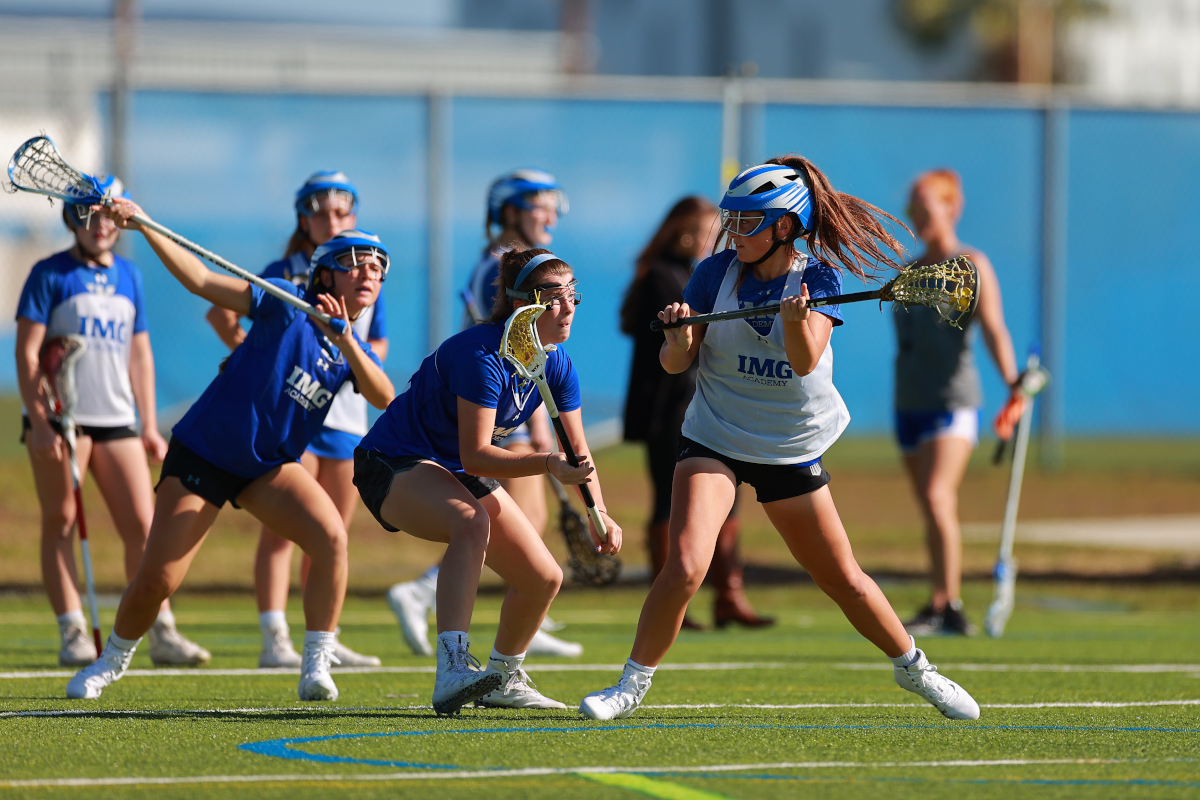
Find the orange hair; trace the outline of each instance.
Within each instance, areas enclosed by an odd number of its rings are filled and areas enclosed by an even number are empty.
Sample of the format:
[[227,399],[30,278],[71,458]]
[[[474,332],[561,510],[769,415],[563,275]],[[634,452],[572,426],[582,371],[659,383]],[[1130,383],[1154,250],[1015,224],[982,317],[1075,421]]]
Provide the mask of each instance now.
[[927,186],[934,190],[941,198],[954,204],[960,212],[964,204],[964,197],[961,176],[955,171],[948,168],[938,168],[921,173],[913,183],[910,193],[923,186]]

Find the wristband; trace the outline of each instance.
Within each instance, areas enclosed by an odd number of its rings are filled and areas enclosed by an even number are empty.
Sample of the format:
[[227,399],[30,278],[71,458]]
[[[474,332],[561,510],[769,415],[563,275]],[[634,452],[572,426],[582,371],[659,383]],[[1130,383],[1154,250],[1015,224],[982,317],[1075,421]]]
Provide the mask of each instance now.
[[550,468],[550,459],[553,453],[548,453],[546,457],[546,474],[551,475]]

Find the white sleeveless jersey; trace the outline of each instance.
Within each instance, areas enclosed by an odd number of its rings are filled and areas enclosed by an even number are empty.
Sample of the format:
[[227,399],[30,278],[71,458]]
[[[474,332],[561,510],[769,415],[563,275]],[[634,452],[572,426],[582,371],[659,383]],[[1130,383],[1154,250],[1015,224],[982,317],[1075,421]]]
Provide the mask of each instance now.
[[[358,436],[365,436],[369,429],[368,404],[364,397],[347,381],[336,394],[324,421],[324,427]],[[307,284],[311,261],[300,251],[290,257],[269,265],[260,275],[265,278],[282,278],[298,286]],[[379,321],[376,316],[382,304],[382,293],[375,304],[364,310],[352,324],[355,332],[364,343],[370,338],[386,338],[381,335],[371,336],[373,324]]]
[[16,316],[46,325],[46,340],[71,333],[85,337],[87,348],[74,367],[79,396],[74,415],[76,424],[97,427],[133,427],[137,422],[129,370],[132,336],[146,330],[141,274],[132,262],[114,254],[112,267],[91,267],[79,262],[65,251],[36,264],[28,277],[20,298]]
[[[802,377],[792,371],[784,346],[783,327],[777,315],[768,335],[760,335],[745,319],[729,320],[710,324],[700,350],[696,392],[686,412],[682,435],[722,454],[741,461],[764,464],[801,464],[820,458],[848,426],[850,414],[832,381],[833,356],[831,344],[826,346],[813,373]],[[736,310],[738,305],[735,286],[740,262],[733,260],[727,269],[713,312]],[[799,295],[807,256],[801,254],[790,270],[781,297]]]

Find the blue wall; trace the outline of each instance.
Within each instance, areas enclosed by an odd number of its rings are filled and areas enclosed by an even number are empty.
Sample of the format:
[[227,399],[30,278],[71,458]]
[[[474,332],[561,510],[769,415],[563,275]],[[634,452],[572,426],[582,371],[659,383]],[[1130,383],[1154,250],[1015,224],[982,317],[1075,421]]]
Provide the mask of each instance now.
[[[424,98],[277,96],[142,92],[137,95],[130,152],[136,197],[156,219],[247,268],[257,269],[279,256],[294,223],[291,194],[309,172],[327,167],[345,170],[362,190],[361,225],[382,235],[397,255],[386,288],[392,345],[387,369],[400,388],[425,354],[427,321],[426,186],[427,108]],[[1054,377],[1065,394],[1067,431],[1073,433],[1200,433],[1200,381],[1194,353],[1200,327],[1187,302],[1200,295],[1200,275],[1190,233],[1200,215],[1200,115],[1079,111],[1071,113],[1066,368]],[[571,197],[571,213],[562,218],[554,247],[576,267],[585,299],[569,349],[580,369],[590,419],[617,414],[626,386],[629,343],[617,330],[617,311],[637,252],[671,204],[685,193],[716,194],[722,111],[718,104],[458,98],[453,101],[450,192],[454,286],[462,285],[483,245],[484,193],[495,175],[518,166],[539,165],[557,174]],[[1043,116],[1039,111],[770,105],[753,111],[754,156],[799,150],[815,160],[839,189],[855,194],[902,218],[909,182],[921,170],[948,165],[963,174],[967,198],[961,238],[989,255],[1001,280],[1007,317],[1019,354],[1038,338],[1041,253]],[[150,328],[158,359],[160,407],[187,400],[202,392],[226,351],[202,319],[207,305],[178,287],[139,238],[133,252],[146,277]],[[888,431],[894,339],[887,310],[863,303],[845,310],[847,323],[834,334],[838,384],[851,410],[854,434]],[[1005,392],[980,345],[988,413],[996,409]],[[1149,292],[1180,297],[1179,305],[1123,299]],[[445,311],[457,322],[462,308],[448,296]],[[10,368],[0,380],[10,391],[16,384]],[[11,337],[0,345],[11,359]]]

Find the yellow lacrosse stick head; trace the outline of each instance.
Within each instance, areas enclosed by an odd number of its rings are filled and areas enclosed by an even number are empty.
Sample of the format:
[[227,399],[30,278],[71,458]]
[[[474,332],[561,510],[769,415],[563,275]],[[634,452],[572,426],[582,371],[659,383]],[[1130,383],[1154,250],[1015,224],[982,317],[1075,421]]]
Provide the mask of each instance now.
[[500,348],[500,356],[510,362],[521,377],[526,380],[536,380],[543,377],[547,360],[546,350],[542,344],[536,328],[536,321],[546,310],[546,306],[535,304],[519,307],[506,321]]
[[930,265],[911,266],[904,270],[886,288],[886,296],[881,295],[882,299],[893,300],[900,305],[923,305],[934,309],[944,321],[953,327],[962,328],[969,322],[977,306],[979,298],[979,281],[977,268],[967,257],[961,256],[948,261]]

